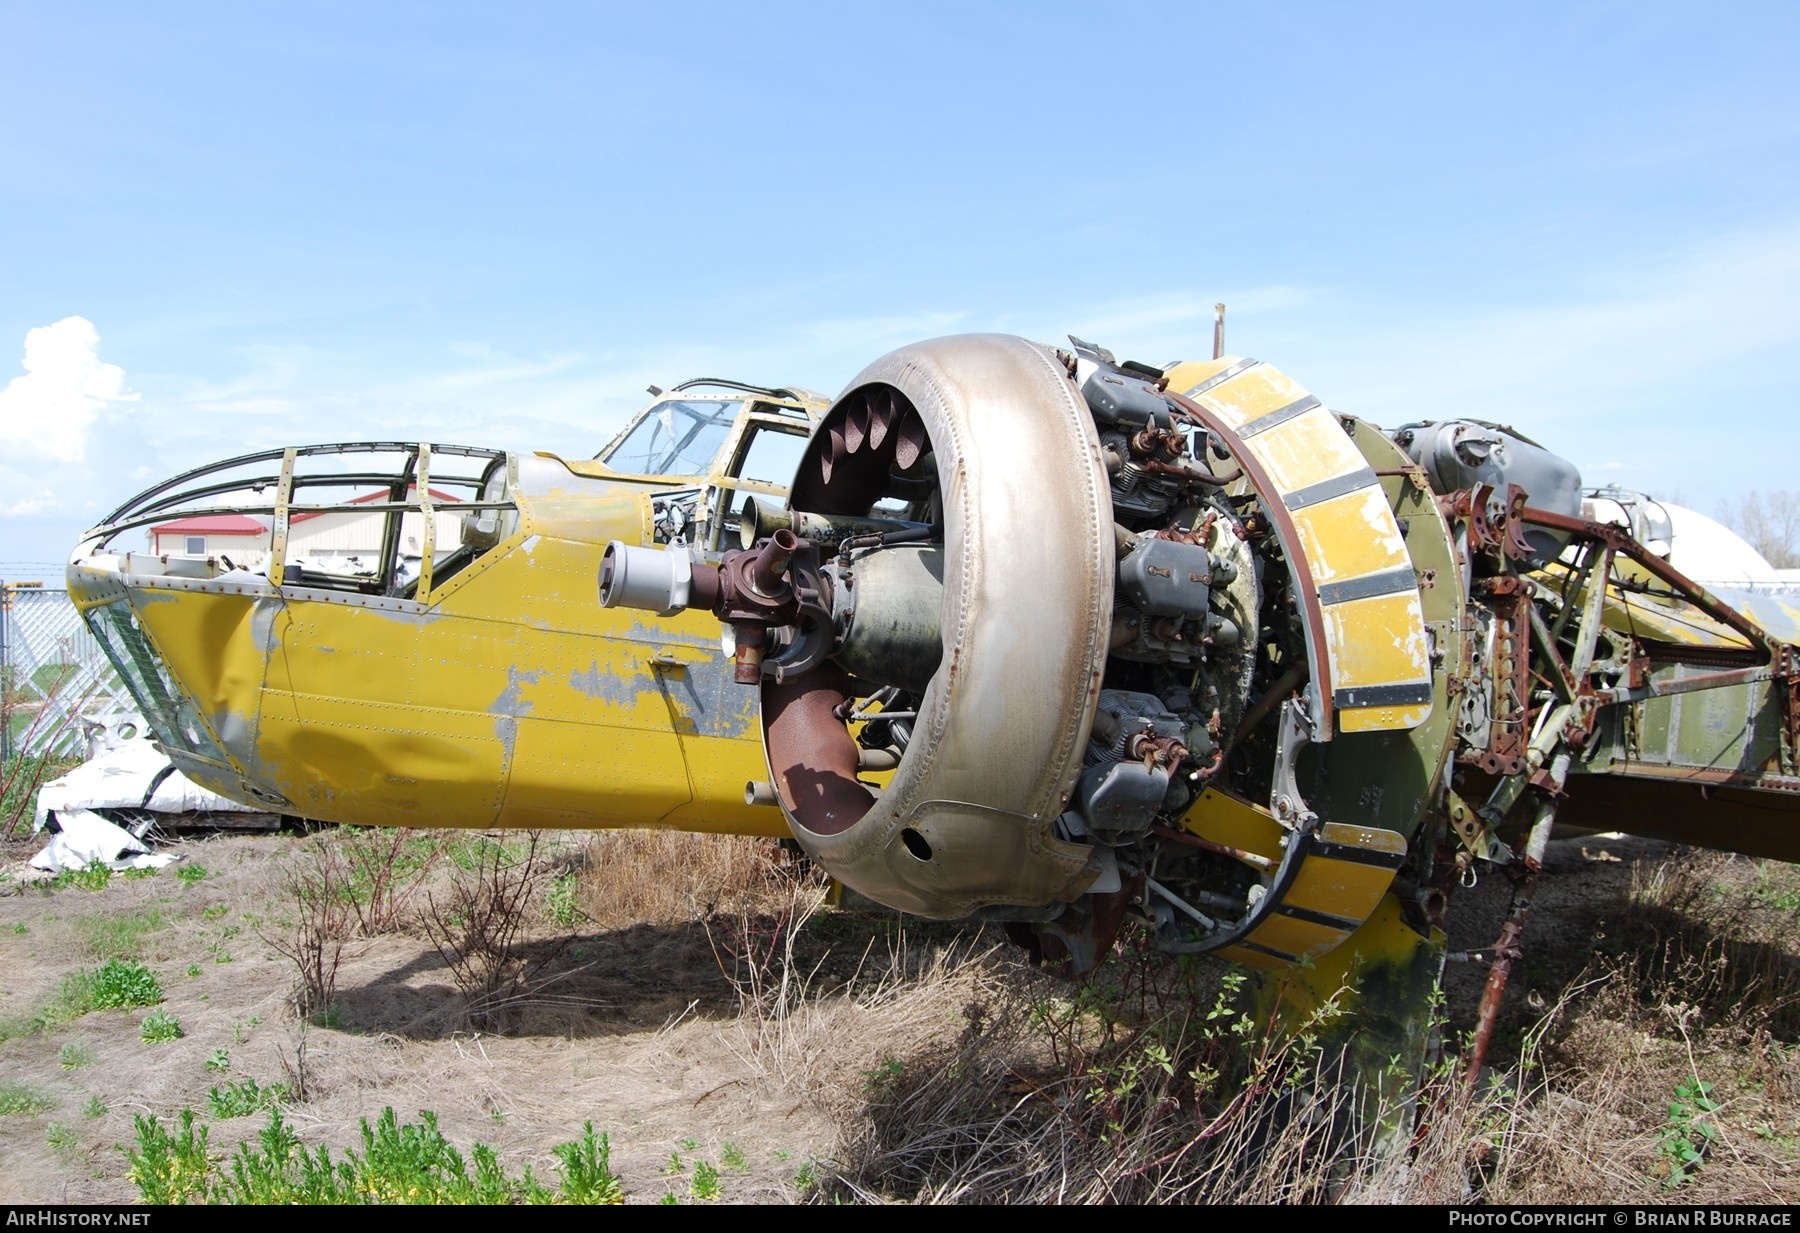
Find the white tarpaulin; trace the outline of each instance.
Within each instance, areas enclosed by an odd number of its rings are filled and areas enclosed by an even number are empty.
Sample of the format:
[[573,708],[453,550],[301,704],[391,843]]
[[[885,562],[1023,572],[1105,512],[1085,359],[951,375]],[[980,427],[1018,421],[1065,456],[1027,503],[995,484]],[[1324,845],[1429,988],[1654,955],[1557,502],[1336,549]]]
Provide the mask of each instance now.
[[44,785],[37,796],[34,830],[42,830],[51,811],[61,817],[66,812],[115,808],[139,809],[168,814],[259,811],[198,786],[173,767],[167,757],[148,739],[139,737],[125,742]]
[[29,863],[32,867],[54,873],[67,869],[84,869],[97,862],[116,870],[131,868],[159,868],[181,858],[172,854],[149,854],[144,844],[127,831],[95,813],[82,809],[57,812],[50,841]]

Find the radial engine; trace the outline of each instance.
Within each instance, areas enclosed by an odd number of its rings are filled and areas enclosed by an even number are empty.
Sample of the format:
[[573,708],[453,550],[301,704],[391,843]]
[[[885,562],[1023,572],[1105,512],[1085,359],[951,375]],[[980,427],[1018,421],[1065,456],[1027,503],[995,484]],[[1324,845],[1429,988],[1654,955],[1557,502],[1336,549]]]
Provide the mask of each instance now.
[[[759,690],[770,781],[746,787],[777,799],[799,844],[836,879],[881,904],[931,917],[1000,919],[1026,944],[1085,969],[1131,917],[1167,952],[1213,952],[1266,967],[1323,955],[1380,912],[1428,932],[1442,879],[1437,842],[1418,842],[1427,817],[1444,817],[1459,749],[1474,773],[1523,784],[1548,772],[1521,725],[1528,632],[1471,600],[1498,574],[1541,568],[1563,552],[1569,534],[1523,519],[1525,502],[1573,523],[1581,509],[1575,468],[1511,431],[1470,421],[1412,425],[1391,435],[1330,409],[1271,365],[1233,357],[1156,369],[1078,340],[1061,349],[1006,336],[974,335],[920,342],[879,359],[855,378],[812,436],[784,508],[751,501],[739,517],[743,546],[712,565],[688,551],[611,544],[600,573],[601,602],[669,613],[693,606],[718,616],[739,683]],[[1499,841],[1467,808],[1470,846]]]

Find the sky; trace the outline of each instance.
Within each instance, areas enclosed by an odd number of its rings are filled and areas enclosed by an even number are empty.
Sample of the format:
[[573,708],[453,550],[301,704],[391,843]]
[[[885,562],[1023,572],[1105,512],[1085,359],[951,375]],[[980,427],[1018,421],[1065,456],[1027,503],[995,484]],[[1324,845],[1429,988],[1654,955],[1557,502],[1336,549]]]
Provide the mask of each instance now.
[[658,385],[706,375],[835,392],[881,353],[924,337],[993,329],[1053,342],[1072,332],[1151,364],[1210,354],[1212,304],[1228,303],[1227,350],[1276,364],[1334,408],[1387,425],[1464,416],[1508,422],[1579,465],[1588,484],[1619,482],[1714,513],[1747,490],[1792,489],[1800,372],[1800,6],[1624,4],[993,3],[823,4],[50,4],[0,0],[0,579],[56,578],[79,533],[133,493],[177,471],[250,450],[323,441],[410,438],[591,456]]

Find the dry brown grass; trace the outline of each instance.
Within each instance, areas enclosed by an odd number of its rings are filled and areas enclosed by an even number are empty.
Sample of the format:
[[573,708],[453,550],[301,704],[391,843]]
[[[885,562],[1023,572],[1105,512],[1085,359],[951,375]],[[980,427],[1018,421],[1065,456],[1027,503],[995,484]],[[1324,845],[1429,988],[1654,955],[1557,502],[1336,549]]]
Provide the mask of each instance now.
[[595,924],[608,929],[638,924],[658,925],[690,921],[715,915],[771,914],[784,910],[786,890],[782,872],[793,863],[776,840],[726,835],[704,835],[653,829],[596,832],[585,838],[581,848],[584,867],[582,905]]

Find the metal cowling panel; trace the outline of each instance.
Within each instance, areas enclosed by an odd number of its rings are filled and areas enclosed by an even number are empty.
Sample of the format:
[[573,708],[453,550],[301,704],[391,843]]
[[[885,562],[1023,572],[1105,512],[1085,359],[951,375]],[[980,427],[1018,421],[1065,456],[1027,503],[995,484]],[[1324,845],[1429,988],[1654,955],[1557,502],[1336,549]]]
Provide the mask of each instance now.
[[1215,361],[1183,363],[1168,371],[1170,385],[1245,464],[1245,472],[1272,510],[1304,605],[1316,618],[1305,623],[1314,665],[1315,719],[1323,736],[1332,730],[1325,721],[1335,712],[1338,730],[1351,732],[1414,728],[1431,716],[1432,677],[1426,625],[1405,540],[1376,475],[1328,408],[1278,369],[1255,360],[1226,357]]
[[[1041,906],[1073,900],[1094,880],[1088,848],[1059,841],[1049,833],[1080,771],[1107,651],[1114,567],[1110,499],[1091,417],[1062,365],[1040,346],[1010,336],[974,335],[934,340],[897,350],[859,373],[823,423],[795,484],[798,508],[840,420],[871,387],[895,391],[924,420],[942,488],[946,545],[942,618],[944,657],[919,706],[919,722],[899,768],[882,796],[848,827],[827,835],[806,825],[807,808],[783,800],[797,838],[832,875],[879,902],[932,917],[955,917],[994,904]],[[771,744],[771,768],[781,783],[785,756]]]

